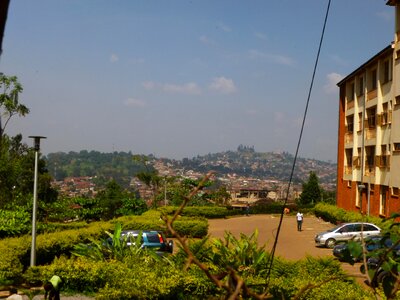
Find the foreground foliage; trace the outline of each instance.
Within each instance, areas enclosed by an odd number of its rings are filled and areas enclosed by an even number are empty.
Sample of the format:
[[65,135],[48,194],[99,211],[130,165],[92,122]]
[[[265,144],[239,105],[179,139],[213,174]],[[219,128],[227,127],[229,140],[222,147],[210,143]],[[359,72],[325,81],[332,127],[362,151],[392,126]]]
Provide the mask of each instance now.
[[[185,252],[181,250],[176,254],[166,258],[151,254],[145,251],[130,251],[121,256],[104,260],[94,260],[89,257],[82,256],[69,258],[65,257],[56,258],[53,263],[49,265],[30,268],[25,274],[25,281],[30,282],[43,281],[49,278],[54,274],[59,274],[65,282],[67,289],[79,292],[91,292],[96,294],[96,299],[209,299],[222,298],[226,292],[212,283],[196,265],[186,266]],[[257,232],[248,237],[243,235],[239,238],[234,237],[230,233],[226,233],[224,240],[211,240],[205,239],[192,241],[189,245],[196,257],[206,264],[213,273],[222,277],[227,266],[238,272],[248,285],[258,292],[270,295],[264,299],[325,299],[371,299],[372,295],[365,291],[359,286],[342,271],[338,262],[330,258],[326,259],[319,259],[310,257],[297,262],[290,262],[279,258],[275,260],[273,270],[268,289],[265,289],[267,281],[265,260],[268,255],[261,247],[257,246]],[[243,294],[244,299],[249,297]]]

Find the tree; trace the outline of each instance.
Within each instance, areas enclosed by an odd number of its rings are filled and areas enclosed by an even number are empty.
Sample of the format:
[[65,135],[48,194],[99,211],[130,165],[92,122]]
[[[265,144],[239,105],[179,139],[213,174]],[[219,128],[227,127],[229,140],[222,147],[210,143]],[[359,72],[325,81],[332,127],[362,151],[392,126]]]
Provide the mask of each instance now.
[[136,162],[142,163],[142,164],[146,171],[138,172],[136,175],[137,178],[147,186],[151,189],[152,195],[152,203],[153,207],[157,207],[157,194],[159,193],[160,187],[164,179],[163,177],[158,175],[158,171],[155,169],[149,166],[149,160],[146,156],[142,155],[134,155],[132,159]]
[[319,186],[319,181],[317,176],[315,172],[311,171],[309,175],[309,177],[308,181],[303,183],[302,187],[303,187],[302,193],[299,198],[299,203],[305,205],[310,204],[314,204],[320,201],[321,201],[321,190]]
[[[2,88],[2,92],[0,95],[0,145],[3,138],[5,130],[11,118],[15,115],[24,116],[29,113],[29,109],[24,105],[19,102],[19,95],[23,90],[22,85],[18,81],[17,76],[11,76],[9,77],[3,74],[0,74],[0,88]],[[4,118],[4,122],[2,122],[2,118]]]
[[[34,176],[34,149],[29,147],[22,142],[22,135],[19,134],[14,137],[9,137],[6,133],[3,137],[3,141],[0,145],[0,208],[6,205],[27,205],[33,192]],[[53,202],[57,200],[58,192],[51,187],[51,178],[47,171],[45,161],[40,158],[38,165],[38,195],[39,199],[47,203]]]

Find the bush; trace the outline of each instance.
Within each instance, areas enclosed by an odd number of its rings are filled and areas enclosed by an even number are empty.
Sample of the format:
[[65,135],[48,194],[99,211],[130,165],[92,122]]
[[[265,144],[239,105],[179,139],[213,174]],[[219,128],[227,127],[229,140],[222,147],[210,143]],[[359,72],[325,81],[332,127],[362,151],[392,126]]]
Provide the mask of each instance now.
[[29,232],[31,228],[31,218],[30,214],[26,212],[23,208],[17,207],[14,211],[6,210],[0,210],[0,238],[15,236],[25,234]]
[[[226,207],[216,206],[191,206],[189,207],[185,207],[182,212],[180,216],[193,217],[203,217],[209,219],[221,218],[225,218],[233,214],[237,214],[234,211],[230,210]],[[164,207],[157,208],[163,214],[169,215],[173,215],[177,211],[178,207],[174,206],[168,206]]]
[[[160,220],[160,212],[155,211],[146,213],[142,216],[127,216],[116,219],[109,222],[94,222],[83,227],[81,222],[77,227],[80,229],[71,229],[58,232],[50,232],[37,235],[36,263],[40,265],[52,263],[53,259],[62,255],[69,256],[71,251],[76,244],[89,242],[92,239],[98,240],[105,235],[104,231],[112,231],[114,224],[118,222],[122,224],[124,228],[143,230],[153,229],[158,230],[165,230],[165,225],[164,221]],[[0,282],[13,281],[17,282],[20,281],[22,273],[30,264],[30,254],[31,236],[24,236],[19,238],[9,238],[0,240]],[[182,217],[174,223],[174,228],[179,234],[190,237],[203,237],[207,235],[208,231],[208,223],[206,219],[202,218],[187,218]]]
[[373,294],[365,290],[346,275],[341,268],[340,263],[332,258],[315,258],[310,257],[296,262],[286,262],[282,260],[275,260],[269,291],[276,298],[291,299],[297,296],[297,299],[360,299],[373,299]]
[[314,212],[316,216],[322,218],[322,219],[331,223],[336,224],[350,222],[369,222],[385,228],[391,225],[389,224],[383,223],[383,219],[378,217],[370,216],[364,216],[358,212],[351,211],[347,211],[343,209],[333,205],[322,203],[318,203],[314,208]]

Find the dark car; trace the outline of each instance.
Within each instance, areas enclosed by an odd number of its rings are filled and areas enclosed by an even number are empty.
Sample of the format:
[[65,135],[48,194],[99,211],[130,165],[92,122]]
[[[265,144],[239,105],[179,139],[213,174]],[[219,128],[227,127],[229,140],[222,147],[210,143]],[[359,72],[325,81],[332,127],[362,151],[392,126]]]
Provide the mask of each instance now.
[[[127,246],[131,246],[135,244],[138,239],[138,237],[141,233],[140,244],[141,249],[153,249],[157,254],[162,255],[168,253],[173,253],[173,241],[171,240],[167,241],[164,232],[156,230],[126,230],[121,232],[121,238],[125,241]],[[112,242],[110,238],[108,242]]]
[[[391,254],[388,255],[384,253],[380,253],[380,255],[376,256],[369,257],[367,260],[367,267],[369,271],[371,282],[371,287],[376,287],[386,281],[392,282],[392,284],[397,281],[396,277],[398,276],[397,264],[394,264],[394,269],[391,270],[383,269],[382,264],[386,258],[387,260],[390,255],[394,260],[399,261],[400,259],[400,244],[394,245],[390,239],[385,239],[386,246],[390,250]],[[361,273],[365,274],[365,266],[361,264],[360,269]]]
[[[351,251],[349,242],[338,244],[333,248],[333,255],[339,259],[339,261],[346,261],[351,262],[349,261],[357,262],[362,260],[362,253],[361,242],[362,241],[358,240],[354,242],[358,244],[353,247],[360,251]],[[392,242],[388,239],[385,239],[381,236],[368,236],[364,241],[367,252],[370,252],[379,249],[383,247],[390,247]]]

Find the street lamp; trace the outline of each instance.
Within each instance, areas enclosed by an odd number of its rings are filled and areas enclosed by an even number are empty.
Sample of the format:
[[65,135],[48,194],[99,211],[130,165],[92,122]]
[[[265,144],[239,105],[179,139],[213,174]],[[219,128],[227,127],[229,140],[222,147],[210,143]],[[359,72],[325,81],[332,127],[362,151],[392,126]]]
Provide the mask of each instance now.
[[36,225],[37,203],[37,193],[38,171],[38,162],[40,147],[40,141],[41,139],[45,139],[47,137],[41,136],[29,136],[29,138],[33,138],[34,139],[35,161],[34,180],[33,203],[32,224],[32,235],[31,254],[30,267],[35,266],[36,262]]

